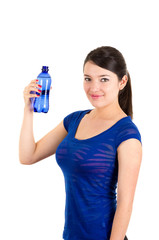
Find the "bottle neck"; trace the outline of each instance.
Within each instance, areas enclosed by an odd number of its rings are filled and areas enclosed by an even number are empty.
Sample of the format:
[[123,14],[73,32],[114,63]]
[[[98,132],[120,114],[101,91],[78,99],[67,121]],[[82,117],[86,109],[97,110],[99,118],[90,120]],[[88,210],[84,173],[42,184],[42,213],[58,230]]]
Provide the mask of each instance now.
[[42,66],[42,72],[44,73],[48,73],[49,69],[48,66]]

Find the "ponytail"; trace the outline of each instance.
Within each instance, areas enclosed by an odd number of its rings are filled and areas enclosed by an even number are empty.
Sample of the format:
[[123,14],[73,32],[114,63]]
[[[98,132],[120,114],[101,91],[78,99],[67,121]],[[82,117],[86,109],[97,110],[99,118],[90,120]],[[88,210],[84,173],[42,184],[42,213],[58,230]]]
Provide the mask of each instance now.
[[132,93],[131,80],[129,72],[127,70],[127,74],[128,80],[126,86],[121,90],[119,92],[118,98],[119,104],[122,109],[127,115],[131,117],[132,120],[133,118],[133,114],[132,99]]

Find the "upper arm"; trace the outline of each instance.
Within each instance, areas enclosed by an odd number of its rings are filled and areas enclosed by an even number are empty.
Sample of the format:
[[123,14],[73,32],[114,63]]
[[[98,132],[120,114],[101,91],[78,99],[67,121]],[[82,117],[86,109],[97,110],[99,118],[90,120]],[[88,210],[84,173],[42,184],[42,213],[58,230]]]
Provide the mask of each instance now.
[[64,126],[63,121],[61,121],[60,124],[47,134],[41,139],[36,143],[36,146],[31,163],[30,164],[36,163],[37,162],[54,154],[55,153],[58,146],[66,136],[68,132],[66,130]]
[[118,158],[118,183],[117,198],[118,204],[121,203],[128,204],[132,204],[133,202],[136,186],[139,172],[142,158],[142,147],[141,143],[138,139],[132,138],[122,142],[119,146],[117,150]]

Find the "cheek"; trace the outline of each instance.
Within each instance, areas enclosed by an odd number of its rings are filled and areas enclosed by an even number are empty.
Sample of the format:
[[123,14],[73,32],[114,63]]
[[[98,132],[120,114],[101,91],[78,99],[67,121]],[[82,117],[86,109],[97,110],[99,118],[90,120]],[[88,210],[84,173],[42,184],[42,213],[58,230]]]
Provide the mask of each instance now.
[[107,86],[104,90],[104,91],[106,95],[107,96],[108,96],[113,99],[114,99],[114,96],[115,98],[118,94],[118,90],[119,91],[117,87],[113,85],[114,86],[111,85]]
[[105,86],[101,88],[106,95],[112,94],[113,89],[111,85],[106,85],[108,86]]
[[83,84],[83,88],[85,92],[87,92],[89,88],[87,84],[84,82]]

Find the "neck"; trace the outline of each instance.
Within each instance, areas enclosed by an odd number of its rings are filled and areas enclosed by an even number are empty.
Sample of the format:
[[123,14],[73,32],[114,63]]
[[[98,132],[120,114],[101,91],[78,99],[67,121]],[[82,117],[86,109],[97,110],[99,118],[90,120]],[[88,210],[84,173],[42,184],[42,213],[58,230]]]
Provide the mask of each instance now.
[[114,103],[108,106],[99,108],[96,107],[92,112],[92,117],[95,118],[109,120],[107,121],[112,120],[118,118],[120,116],[125,116],[123,115],[127,116],[126,115],[119,105],[119,103],[117,102]]

